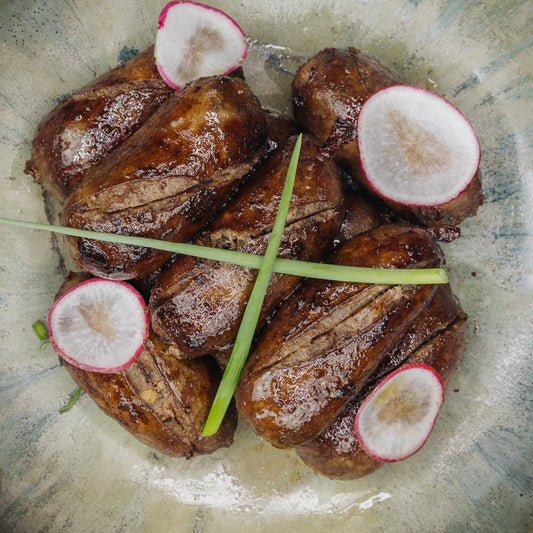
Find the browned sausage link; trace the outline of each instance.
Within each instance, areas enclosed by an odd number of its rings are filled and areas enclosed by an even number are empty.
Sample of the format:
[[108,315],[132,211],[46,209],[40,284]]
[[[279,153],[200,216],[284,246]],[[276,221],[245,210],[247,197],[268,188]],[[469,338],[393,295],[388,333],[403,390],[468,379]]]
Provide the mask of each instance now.
[[[435,287],[369,285],[307,280],[284,303],[260,337],[243,372],[237,391],[237,405],[241,415],[257,433],[276,446],[285,447],[298,445],[317,437],[342,411],[348,402],[357,395],[383,358],[428,304],[434,293]],[[384,225],[358,236],[344,244],[334,255],[332,261],[338,264],[395,268],[436,266],[442,263],[442,252],[428,231],[406,224]]]
[[340,229],[338,239],[339,245],[362,233],[375,228],[383,224],[390,223],[391,213],[379,202],[372,201],[365,195],[359,192],[346,191],[345,196],[345,215]]
[[[294,121],[285,116],[266,110],[265,112],[267,127],[267,152],[269,153],[274,150],[285,144],[290,136],[299,132]],[[165,269],[165,264],[161,268],[144,277],[132,280],[132,284],[144,295],[147,300],[155,283],[161,274],[162,269]]]
[[[335,248],[357,235],[370,230],[384,223],[389,223],[387,212],[382,210],[363,196],[357,193],[347,192],[345,195],[345,215],[340,228],[339,233],[334,243]],[[225,368],[230,357],[232,349],[232,344],[227,345],[212,353],[212,355],[221,367]]]
[[62,101],[39,123],[33,143],[31,158],[27,163],[25,171],[33,176],[43,187],[60,201],[64,201],[78,185],[88,169],[96,164],[111,152],[137,129],[173,92],[162,80],[157,71],[151,47],[122,65],[118,66]]
[[[180,257],[164,271],[153,289],[150,304],[150,313],[154,331],[168,342],[176,344],[186,358],[219,351],[234,340],[248,299],[252,290],[257,272],[246,268],[189,257]],[[320,144],[307,134],[303,140],[298,170],[279,255],[286,258],[316,261],[331,247],[339,229],[343,214],[343,195],[339,176],[333,160],[319,161],[316,156]],[[273,153],[243,187],[239,193],[207,230],[195,241],[199,244],[264,255],[275,219],[290,159],[295,141],[294,136],[284,148]],[[280,302],[292,292],[299,281],[297,277],[277,274],[272,277],[263,306],[260,324],[271,314]]]
[[[107,415],[114,419],[143,443],[166,454],[188,457],[199,454],[210,453],[219,448],[231,446],[237,421],[235,408],[232,404],[218,432],[211,437],[203,438],[201,433],[220,381],[220,372],[215,362],[208,358],[192,360],[182,360],[175,358],[172,348],[167,347],[151,333],[139,358],[129,367],[120,373],[106,374],[86,371],[63,361],[64,366],[75,381]],[[61,288],[58,296],[78,283],[88,278],[88,274],[79,273],[69,276]]]
[[386,375],[403,364],[418,362],[433,366],[440,374],[445,384],[449,382],[463,355],[466,329],[466,317],[448,285],[441,285],[437,289],[433,300],[393,349],[388,353],[375,373],[358,396],[348,404],[339,417],[315,439],[296,448],[298,454],[304,462],[316,472],[332,478],[343,479],[354,479],[362,477],[378,469],[383,463],[368,456],[360,447],[355,431],[355,418],[361,404],[367,396]]
[[199,454],[210,453],[219,448],[231,445],[236,424],[235,409],[230,409],[219,431],[213,437],[201,438],[201,431],[207,418],[208,408],[214,398],[219,379],[218,368],[210,359],[180,360],[170,357],[165,359],[149,344],[134,364],[118,374],[106,374],[84,371],[64,361],[65,367],[76,382],[106,414],[118,422],[140,441],[157,450],[170,455],[189,457]]
[[123,373],[115,374],[102,374],[85,371],[64,362],[65,367],[78,386],[82,388],[104,412],[115,420],[139,440],[145,444],[163,453],[174,455],[184,455],[188,450],[182,441],[174,437],[157,418],[151,409],[147,408],[141,400],[133,394],[126,382]]
[[[293,81],[292,92],[294,118],[303,128],[313,133],[321,141],[326,141],[334,130],[336,122],[340,120],[347,124],[355,125],[362,105],[371,95],[385,87],[399,83],[398,78],[375,60],[352,48],[344,50],[329,48],[318,53],[300,67]],[[336,159],[360,182],[365,183],[358,162],[357,142],[349,137],[349,143],[337,152]]]
[[[352,48],[344,50],[329,48],[320,52],[303,65],[298,71],[293,82],[293,108],[295,118],[300,125],[324,142],[334,130],[337,121],[355,126],[362,104],[373,94],[385,87],[400,83],[398,77],[375,60]],[[413,222],[427,226],[437,238],[447,241],[452,240],[461,234],[456,226],[467,217],[475,215],[479,206],[484,203],[479,172],[469,186],[458,198],[440,206],[415,208],[398,204],[384,199],[388,206],[400,216]],[[337,151],[335,157],[339,164],[361,184],[370,191],[369,186],[360,167],[357,143],[348,134],[344,147]]]
[[145,349],[152,356],[139,360],[124,371],[127,380],[133,392],[153,408],[157,417],[172,434],[179,438],[187,447],[186,456],[210,453],[221,447],[226,447],[232,444],[237,421],[235,408],[233,403],[225,416],[222,426],[216,434],[210,437],[202,437],[201,433],[220,382],[221,375],[215,362],[209,358],[203,358],[192,361],[180,360],[174,356],[173,349],[166,346],[152,334],[147,343]]
[[[171,96],[147,122],[98,165],[90,169],[82,183],[66,203],[62,221],[66,225],[79,228],[175,241],[188,240],[211,219],[260,158],[266,138],[265,114],[258,101],[244,81],[223,76],[199,79]],[[170,255],[157,250],[71,238],[73,256],[81,269],[100,276],[128,279],[145,276],[159,268]]]

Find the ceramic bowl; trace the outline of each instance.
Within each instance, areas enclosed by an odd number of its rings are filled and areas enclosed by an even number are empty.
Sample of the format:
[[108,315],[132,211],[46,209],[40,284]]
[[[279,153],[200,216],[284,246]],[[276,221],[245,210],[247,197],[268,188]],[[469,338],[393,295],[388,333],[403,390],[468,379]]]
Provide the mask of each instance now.
[[[421,451],[404,462],[387,465],[368,477],[353,481],[334,481],[315,474],[290,450],[275,449],[240,423],[233,447],[187,461],[154,452],[124,431],[85,395],[65,415],[58,412],[77,388],[48,345],[41,349],[30,324],[45,317],[65,273],[53,234],[2,226],[0,242],[0,476],[0,530],[14,532],[43,531],[174,531],[178,532],[357,531],[525,531],[532,528],[531,410],[532,348],[532,136],[532,3],[527,0],[351,0],[286,0],[218,1],[211,3],[236,18],[250,39],[251,48],[243,69],[264,105],[290,113],[289,90],[294,71],[306,58],[327,46],[355,46],[397,72],[406,83],[427,87],[453,102],[472,122],[482,144],[482,173],[486,200],[477,217],[463,222],[461,239],[444,246],[451,283],[470,318],[465,359],[447,390],[447,398],[432,436]],[[4,0],[0,5],[0,216],[46,223],[53,207],[23,170],[37,124],[63,97],[153,43],[162,1],[148,0],[18,0]]]

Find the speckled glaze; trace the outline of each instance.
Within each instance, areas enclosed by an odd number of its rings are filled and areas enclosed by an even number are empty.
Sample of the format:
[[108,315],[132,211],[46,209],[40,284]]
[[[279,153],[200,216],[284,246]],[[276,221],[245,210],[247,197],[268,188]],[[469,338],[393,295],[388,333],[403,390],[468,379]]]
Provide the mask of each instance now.
[[[46,315],[65,273],[55,236],[3,226],[0,246],[0,530],[14,532],[41,531],[174,531],[178,532],[363,531],[530,531],[533,488],[531,418],[533,279],[532,248],[533,164],[531,0],[362,0],[252,1],[223,0],[210,3],[236,19],[250,38],[250,50],[244,64],[245,75],[264,105],[283,111],[290,110],[289,89],[294,72],[306,57],[327,46],[355,46],[397,72],[404,82],[434,90],[455,104],[472,122],[481,142],[485,203],[477,216],[462,223],[462,239],[446,245],[447,267],[453,288],[470,317],[466,354],[448,388],[446,401],[430,440],[420,452],[403,463],[388,465],[358,481],[333,481],[313,474],[291,450],[279,450],[262,441],[241,423],[233,447],[187,461],[156,453],[137,441],[110,419],[85,394],[66,415],[57,413],[77,388],[48,345],[40,349],[30,324]],[[5,0],[0,3],[0,215],[45,223],[57,208],[23,172],[37,123],[65,96],[152,44],[163,1]]]

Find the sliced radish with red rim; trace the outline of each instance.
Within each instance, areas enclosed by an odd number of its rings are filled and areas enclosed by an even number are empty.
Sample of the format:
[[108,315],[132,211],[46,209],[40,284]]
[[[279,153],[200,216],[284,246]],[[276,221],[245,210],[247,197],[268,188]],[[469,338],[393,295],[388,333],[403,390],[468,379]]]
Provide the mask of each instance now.
[[433,428],[444,399],[444,385],[438,373],[428,365],[416,363],[401,367],[385,378],[364,401],[356,416],[355,429],[362,448],[370,456],[378,460],[389,462],[401,461],[411,456],[425,444]]
[[177,89],[198,77],[227,74],[239,67],[247,54],[248,46],[244,32],[234,20],[222,11],[203,4],[187,1],[175,1],[169,3],[160,14],[154,52],[157,67],[160,74],[167,84]]
[[449,202],[461,194],[467,187],[477,172],[480,161],[480,145],[472,126],[460,111],[442,97],[421,88],[402,85],[386,87],[373,95],[362,106],[357,122],[359,155],[362,169],[369,184],[380,196],[404,205],[429,207]]
[[149,330],[147,307],[141,295],[131,286],[125,282],[98,278],[94,278],[77,285],[65,293],[54,304],[48,316],[49,335],[54,348],[62,358],[74,365],[85,370],[106,373],[116,373],[131,365],[141,352]]

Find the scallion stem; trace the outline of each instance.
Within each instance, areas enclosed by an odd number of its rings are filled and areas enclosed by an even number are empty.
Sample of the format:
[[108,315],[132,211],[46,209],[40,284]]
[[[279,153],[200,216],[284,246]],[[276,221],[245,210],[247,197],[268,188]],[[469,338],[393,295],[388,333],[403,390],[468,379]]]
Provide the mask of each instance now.
[[448,278],[444,269],[440,268],[408,269],[402,269],[359,267],[308,262],[278,258],[274,266],[274,272],[289,274],[317,279],[323,279],[333,281],[399,285],[406,284],[443,284],[448,283]]
[[[276,258],[273,267],[274,272],[312,278],[327,279],[333,281],[387,284],[437,284],[448,283],[448,279],[444,270],[440,268],[424,269],[395,269],[367,268],[326,264]],[[43,224],[0,217],[0,223],[37,230],[43,230],[71,236],[151,248],[218,261],[230,263],[240,266],[256,269],[260,268],[263,260],[263,256],[234,251],[196,245],[188,243],[178,243],[147,238],[92,231],[55,225]]]
[[202,433],[203,437],[212,435],[217,432],[223,419],[236,388],[243,367],[246,361],[273,269],[284,229],[293,189],[301,146],[302,138],[300,134],[295,145],[291,158],[283,191],[275,221],[266,251],[251,294],[240,324],[234,346]]
[[44,341],[48,340],[48,332],[46,328],[46,327],[41,320],[38,320],[32,324],[32,328],[35,333],[39,339],[39,340]]
[[78,389],[67,404],[59,409],[59,414],[63,414],[70,410],[77,401],[82,393],[82,389],[78,387]]

